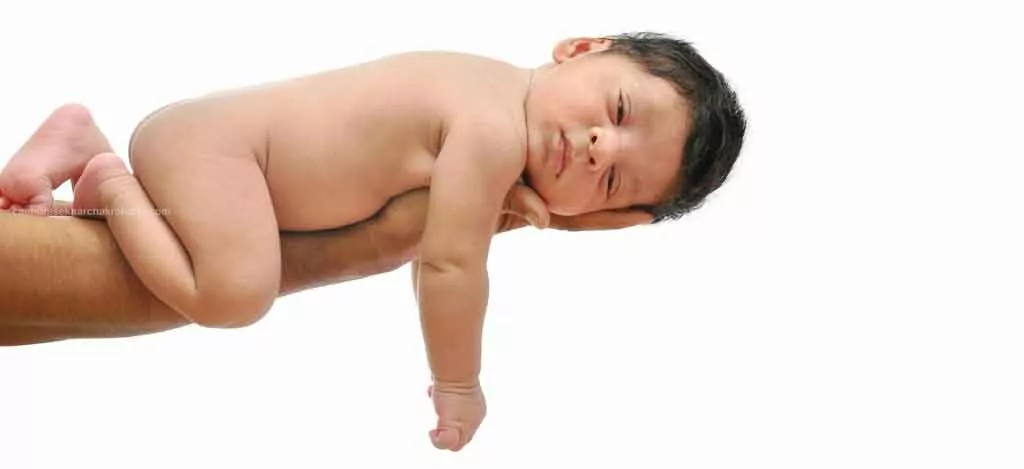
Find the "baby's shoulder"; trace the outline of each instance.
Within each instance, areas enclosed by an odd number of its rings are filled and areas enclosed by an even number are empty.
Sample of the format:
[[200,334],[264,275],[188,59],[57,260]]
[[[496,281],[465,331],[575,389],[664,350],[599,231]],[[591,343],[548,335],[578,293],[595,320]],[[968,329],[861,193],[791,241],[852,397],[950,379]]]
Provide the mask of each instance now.
[[435,173],[444,172],[459,174],[456,179],[469,178],[487,186],[500,187],[509,186],[521,175],[526,163],[527,147],[523,122],[506,113],[492,111],[467,112],[450,124],[442,138],[437,161],[433,169]]
[[502,61],[474,54],[446,51],[414,51],[384,57],[373,65],[372,82],[380,87],[373,95],[391,107],[396,107],[396,95],[405,115],[410,115],[410,110],[419,110],[415,114],[429,117],[439,123],[443,144],[482,146],[498,151],[516,153],[525,146],[525,116],[523,108],[529,81],[523,70]]

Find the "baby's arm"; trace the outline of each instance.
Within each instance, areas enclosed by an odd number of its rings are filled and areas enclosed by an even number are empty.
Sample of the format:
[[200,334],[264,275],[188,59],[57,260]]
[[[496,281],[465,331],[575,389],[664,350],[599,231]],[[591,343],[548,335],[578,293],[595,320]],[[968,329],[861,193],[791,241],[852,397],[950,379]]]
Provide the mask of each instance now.
[[480,367],[480,344],[488,291],[486,264],[489,248],[506,194],[521,172],[522,162],[515,150],[521,147],[514,138],[500,137],[509,131],[485,120],[454,126],[448,134],[432,174],[427,220],[422,240],[418,265],[417,297],[430,368],[436,383],[476,383]]
[[486,412],[486,407],[478,379],[480,371],[482,329],[488,294],[488,276],[486,266],[490,243],[502,211],[505,196],[520,174],[523,162],[515,150],[522,148],[514,138],[503,137],[508,131],[492,122],[476,121],[451,128],[446,138],[432,174],[427,220],[421,244],[415,285],[428,361],[433,377],[432,397],[438,418],[437,427],[429,433],[435,447],[457,451],[471,441]]

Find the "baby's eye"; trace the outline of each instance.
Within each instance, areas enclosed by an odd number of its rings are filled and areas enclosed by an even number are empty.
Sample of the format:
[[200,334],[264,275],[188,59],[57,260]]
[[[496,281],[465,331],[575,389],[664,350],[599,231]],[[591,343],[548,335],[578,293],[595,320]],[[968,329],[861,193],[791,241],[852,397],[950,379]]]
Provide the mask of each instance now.
[[624,105],[623,96],[621,90],[620,91],[618,98],[617,113],[616,124],[621,126],[624,116]]

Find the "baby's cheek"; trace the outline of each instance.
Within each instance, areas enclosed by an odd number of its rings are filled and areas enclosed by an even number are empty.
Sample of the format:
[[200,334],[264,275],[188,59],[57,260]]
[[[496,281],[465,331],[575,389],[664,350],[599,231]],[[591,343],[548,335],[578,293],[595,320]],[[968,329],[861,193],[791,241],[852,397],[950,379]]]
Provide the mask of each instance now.
[[553,214],[565,216],[572,209],[572,205],[565,195],[560,192],[562,191],[555,190],[551,187],[541,187],[536,189],[538,193],[545,202],[548,211]]

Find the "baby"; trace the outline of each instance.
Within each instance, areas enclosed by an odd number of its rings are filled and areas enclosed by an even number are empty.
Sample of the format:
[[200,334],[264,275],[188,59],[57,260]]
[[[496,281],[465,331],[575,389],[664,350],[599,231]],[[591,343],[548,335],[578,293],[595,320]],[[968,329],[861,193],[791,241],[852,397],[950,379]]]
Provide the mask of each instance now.
[[534,225],[545,226],[548,215],[593,217],[610,228],[673,219],[696,207],[724,182],[740,150],[745,129],[744,114],[727,82],[689,44],[667,36],[645,33],[596,38],[570,38],[555,45],[552,63],[525,70],[500,61],[458,53],[424,52],[397,55],[341,69],[175,103],[153,112],[136,129],[129,146],[130,173],[83,107],[69,104],[54,112],[0,174],[0,207],[42,212],[52,205],[52,189],[71,179],[76,210],[103,209],[110,229],[129,264],[154,295],[196,324],[208,327],[241,327],[257,321],[269,310],[279,292],[280,266],[279,231],[330,229],[358,223],[379,211],[394,195],[430,186],[428,217],[414,271],[414,285],[433,384],[430,391],[439,420],[430,437],[436,447],[458,451],[472,439],[486,412],[479,380],[482,328],[488,293],[487,255],[506,195],[520,181],[538,194],[546,206],[533,215]]

